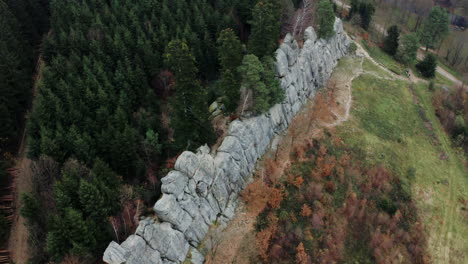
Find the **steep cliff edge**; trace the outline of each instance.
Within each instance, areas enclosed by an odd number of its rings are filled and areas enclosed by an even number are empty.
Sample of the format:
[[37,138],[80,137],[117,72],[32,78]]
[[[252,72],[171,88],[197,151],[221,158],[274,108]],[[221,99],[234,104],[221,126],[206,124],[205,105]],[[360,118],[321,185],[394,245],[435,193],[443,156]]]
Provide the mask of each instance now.
[[346,54],[350,42],[343,30],[342,22],[337,18],[334,25],[335,35],[328,40],[318,39],[312,27],[306,30],[302,50],[290,35],[286,36],[283,43],[277,51],[277,73],[286,96],[284,102],[273,107],[265,114],[240,121],[235,119],[229,126],[229,132],[216,153],[211,153],[208,147],[204,146],[199,148],[196,153],[185,151],[178,159],[175,165],[175,169],[162,179],[162,196],[156,203],[154,208],[159,220],[147,219],[141,221],[136,232],[121,244],[111,242],[104,254],[103,260],[109,264],[125,263],[130,264],[145,263],[183,263],[190,249],[192,263],[203,263],[203,257],[196,249],[207,233],[210,225],[216,221],[229,221],[234,215],[239,193],[245,187],[247,179],[254,169],[256,161],[264,154],[275,136],[287,128],[291,120],[308,98],[313,97],[317,89],[326,83],[339,59]]

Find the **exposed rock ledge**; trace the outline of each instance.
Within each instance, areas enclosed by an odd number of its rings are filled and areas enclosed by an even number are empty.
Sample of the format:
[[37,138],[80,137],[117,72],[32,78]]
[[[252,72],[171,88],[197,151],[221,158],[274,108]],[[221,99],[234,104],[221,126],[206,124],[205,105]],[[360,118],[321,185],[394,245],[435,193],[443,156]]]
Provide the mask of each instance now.
[[350,41],[344,32],[341,20],[337,19],[334,26],[336,34],[328,40],[318,39],[313,28],[308,28],[305,32],[303,49],[300,49],[296,41],[288,34],[277,52],[277,73],[286,95],[284,102],[273,107],[266,113],[259,116],[240,121],[235,119],[229,126],[229,133],[215,154],[211,154],[207,146],[200,147],[196,153],[186,151],[177,159],[174,170],[162,179],[162,196],[153,207],[161,223],[149,218],[141,221],[135,234],[130,236],[121,244],[111,242],[104,254],[103,260],[110,264],[163,264],[182,263],[189,253],[191,263],[203,263],[204,258],[196,249],[207,233],[210,225],[215,221],[227,221],[233,217],[239,193],[245,187],[247,178],[252,173],[256,162],[266,151],[272,139],[287,128],[292,118],[309,97],[314,96],[316,90],[324,85],[330,76],[339,59],[346,54]]

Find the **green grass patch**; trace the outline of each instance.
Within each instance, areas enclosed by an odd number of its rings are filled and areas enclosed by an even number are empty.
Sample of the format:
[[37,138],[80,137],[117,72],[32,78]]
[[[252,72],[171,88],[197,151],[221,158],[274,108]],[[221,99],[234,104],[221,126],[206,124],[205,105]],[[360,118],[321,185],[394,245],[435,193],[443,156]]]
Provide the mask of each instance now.
[[[343,126],[338,128],[340,136],[353,150],[353,154],[361,157],[364,163],[370,164],[383,164],[399,174],[402,179],[411,183],[413,198],[417,203],[420,217],[434,241],[429,241],[429,251],[438,260],[438,255],[443,249],[436,240],[450,236],[450,247],[459,252],[467,252],[468,248],[465,242],[468,232],[461,201],[467,200],[468,178],[461,159],[452,148],[450,139],[443,129],[434,113],[434,109],[432,105],[432,94],[425,83],[419,83],[414,86],[415,93],[419,100],[419,107],[414,103],[409,88],[410,82],[380,80],[368,75],[363,75],[353,81],[353,100],[352,119]],[[419,111],[423,111],[432,125],[432,131],[429,131],[421,117]],[[457,263],[464,263],[465,257],[461,255],[457,257]],[[441,150],[449,156],[448,160],[441,159]],[[439,138],[437,143],[428,134],[433,133]],[[382,206],[387,206],[386,202],[382,202]]]
[[368,59],[364,59],[363,65],[363,69],[365,72],[369,72],[375,74],[384,78],[390,78],[392,77],[388,72],[384,70],[380,67]]
[[405,67],[401,64],[394,60],[393,57],[387,54],[383,51],[377,46],[374,46],[370,47],[365,40],[362,43],[364,48],[366,49],[371,57],[379,63],[383,65],[388,69],[396,74],[401,75],[404,73]]

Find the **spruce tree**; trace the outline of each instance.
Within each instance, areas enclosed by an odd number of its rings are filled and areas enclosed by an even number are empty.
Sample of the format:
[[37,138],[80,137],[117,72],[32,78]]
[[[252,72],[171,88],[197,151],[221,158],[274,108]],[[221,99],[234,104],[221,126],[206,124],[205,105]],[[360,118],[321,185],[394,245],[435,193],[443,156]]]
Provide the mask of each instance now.
[[398,50],[400,31],[398,27],[399,26],[393,25],[387,31],[387,35],[384,41],[383,50],[389,54],[390,55],[394,56]]
[[220,87],[225,98],[224,103],[228,112],[232,112],[236,110],[240,94],[240,76],[237,69],[242,63],[242,46],[240,41],[232,29],[226,29],[221,32],[217,41],[218,47],[218,57],[221,68],[221,74]]
[[359,3],[359,13],[361,17],[361,27],[366,30],[368,30],[373,16],[375,12],[375,8],[373,4],[370,2]]
[[206,101],[206,91],[201,85],[196,77],[198,72],[194,56],[192,55],[188,46],[184,41],[178,40],[172,40],[167,46],[164,54],[165,64],[168,69],[175,75],[175,94],[171,101],[172,112],[171,119],[171,125],[174,130],[175,144],[175,149],[193,149],[205,143],[212,143],[214,139],[214,134],[213,129],[208,119],[208,109]]
[[328,0],[321,0],[318,7],[317,11],[318,17],[318,24],[319,26],[318,35],[321,39],[322,38],[326,39],[330,37],[334,34],[334,27],[335,17],[332,3]]
[[427,78],[431,78],[435,77],[436,70],[437,64],[437,59],[435,55],[431,53],[428,53],[425,57],[423,61],[419,62],[416,66],[416,68],[420,71],[423,76]]
[[419,33],[421,43],[425,45],[427,51],[431,47],[440,42],[449,32],[449,20],[448,13],[442,8],[436,5],[431,11],[428,17],[424,23],[424,25]]
[[244,57],[243,64],[238,68],[242,76],[242,87],[247,90],[251,90],[253,95],[253,112],[258,113],[262,113],[267,111],[275,104],[281,102],[284,97],[284,93],[281,89],[279,83],[274,74],[273,67],[273,60],[270,56],[263,59],[263,64],[254,54],[249,54]]
[[257,3],[252,11],[252,19],[250,23],[252,27],[252,31],[249,40],[249,52],[255,55],[259,58],[262,58],[263,56],[272,54],[278,46],[278,42],[280,35],[280,19],[279,1],[271,0],[262,0]]

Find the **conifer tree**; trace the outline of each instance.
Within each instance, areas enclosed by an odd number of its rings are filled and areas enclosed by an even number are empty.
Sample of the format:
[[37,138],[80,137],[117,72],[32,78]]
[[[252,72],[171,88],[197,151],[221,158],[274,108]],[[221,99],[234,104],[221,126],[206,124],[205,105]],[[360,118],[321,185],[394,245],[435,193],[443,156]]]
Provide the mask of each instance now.
[[400,31],[400,30],[397,25],[392,25],[387,31],[387,35],[384,41],[383,50],[389,54],[390,55],[394,56],[398,50]]
[[445,10],[438,6],[435,6],[431,11],[422,28],[419,34],[421,43],[425,45],[427,51],[431,47],[440,42],[449,32],[449,19],[448,14]]
[[437,59],[435,55],[431,53],[428,53],[425,57],[423,61],[419,62],[416,66],[416,68],[420,71],[423,76],[427,78],[431,78],[435,77],[436,70],[437,66]]
[[280,19],[279,1],[271,0],[260,0],[255,6],[252,11],[252,19],[250,23],[252,27],[252,31],[249,40],[249,52],[260,58],[266,55],[269,55],[273,53],[277,47],[280,34]]
[[318,19],[319,28],[318,33],[319,37],[326,39],[330,37],[334,34],[334,27],[335,17],[332,3],[328,0],[321,0],[317,9]]
[[361,17],[361,27],[366,30],[368,30],[373,16],[375,12],[375,8],[373,4],[370,2],[364,2],[359,4],[359,13]]
[[214,135],[212,127],[208,119],[208,109],[206,101],[206,92],[197,79],[197,69],[195,59],[191,53],[189,48],[185,42],[180,40],[172,40],[167,46],[164,54],[165,64],[168,69],[175,74],[175,94],[171,102],[172,109],[171,124],[174,129],[175,145],[176,149],[192,149],[206,143],[212,143],[214,139]]
[[242,63],[242,45],[232,29],[226,29],[221,32],[217,41],[218,47],[218,56],[221,67],[221,75],[220,86],[225,97],[225,102],[227,112],[232,112],[236,109],[240,94],[239,92],[240,88],[240,76],[237,69]]
[[244,57],[243,64],[238,68],[242,76],[242,84],[243,88],[252,91],[254,104],[252,110],[256,113],[262,113],[267,111],[272,106],[277,103],[281,102],[284,97],[284,94],[280,87],[278,80],[275,78],[272,66],[273,66],[273,60],[270,56],[263,59],[263,64],[254,54],[249,54]]

